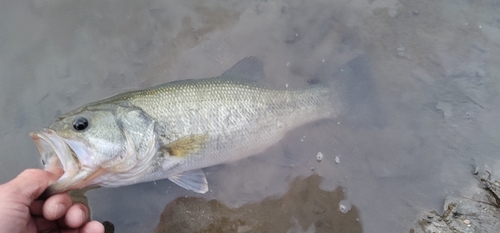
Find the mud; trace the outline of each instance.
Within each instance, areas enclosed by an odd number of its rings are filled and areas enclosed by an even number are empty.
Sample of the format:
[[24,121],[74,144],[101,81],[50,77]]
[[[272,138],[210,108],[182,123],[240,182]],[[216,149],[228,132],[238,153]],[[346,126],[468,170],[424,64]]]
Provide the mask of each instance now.
[[325,232],[363,233],[359,217],[359,211],[356,206],[352,206],[345,214],[338,208],[341,201],[345,199],[345,195],[341,187],[331,191],[320,190],[319,185],[322,179],[317,175],[313,175],[306,178],[298,178],[292,183],[289,191],[279,198],[273,197],[266,198],[260,202],[246,204],[238,208],[231,208],[216,200],[208,201],[202,198],[190,197],[180,197],[167,205],[161,215],[160,222],[156,229],[157,233],[175,232],[180,233],[188,233],[249,232],[290,232]]

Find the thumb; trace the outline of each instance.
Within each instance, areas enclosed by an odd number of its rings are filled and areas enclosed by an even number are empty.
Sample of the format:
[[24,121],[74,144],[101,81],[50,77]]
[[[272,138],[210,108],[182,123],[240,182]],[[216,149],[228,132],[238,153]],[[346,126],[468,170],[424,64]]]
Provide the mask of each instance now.
[[15,178],[9,182],[5,184],[6,188],[10,189],[14,195],[19,195],[26,203],[29,206],[33,200],[37,199],[49,185],[55,182],[62,174],[62,170],[45,171],[38,169],[26,169]]

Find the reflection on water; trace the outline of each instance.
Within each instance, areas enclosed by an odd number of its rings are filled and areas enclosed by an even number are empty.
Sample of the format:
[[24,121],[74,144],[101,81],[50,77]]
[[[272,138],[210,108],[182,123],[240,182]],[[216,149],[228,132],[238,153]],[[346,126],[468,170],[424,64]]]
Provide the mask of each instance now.
[[238,208],[230,208],[216,200],[208,201],[202,198],[194,197],[181,197],[168,204],[161,215],[161,220],[155,232],[162,233],[172,232],[181,233],[189,233],[202,232],[207,233],[230,232],[287,232],[291,233],[298,232],[314,232],[323,233],[332,232],[355,233],[363,232],[359,217],[358,209],[353,205],[345,214],[340,209],[339,204],[345,197],[341,187],[331,191],[320,190],[319,186],[322,179],[316,174],[303,179],[298,178],[292,182],[290,189],[281,198],[270,197],[256,203],[246,204]]

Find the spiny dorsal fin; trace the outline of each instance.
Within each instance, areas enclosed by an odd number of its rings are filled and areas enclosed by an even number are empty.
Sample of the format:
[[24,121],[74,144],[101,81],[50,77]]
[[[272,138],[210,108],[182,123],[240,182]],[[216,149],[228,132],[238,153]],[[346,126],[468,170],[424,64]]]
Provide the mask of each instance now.
[[252,81],[257,81],[262,79],[264,75],[263,68],[263,64],[260,59],[256,57],[250,56],[243,59],[239,61],[229,69],[220,76],[228,77],[241,78]]
[[209,135],[191,135],[183,137],[166,145],[162,147],[162,150],[165,150],[166,154],[171,155],[169,156],[183,157],[187,155],[195,153],[201,149],[202,147],[207,141],[209,137],[207,136]]
[[208,183],[204,174],[202,170],[200,169],[195,169],[197,170],[192,170],[183,172],[175,175],[168,178],[170,180],[174,183],[186,189],[202,194],[207,192],[208,190]]

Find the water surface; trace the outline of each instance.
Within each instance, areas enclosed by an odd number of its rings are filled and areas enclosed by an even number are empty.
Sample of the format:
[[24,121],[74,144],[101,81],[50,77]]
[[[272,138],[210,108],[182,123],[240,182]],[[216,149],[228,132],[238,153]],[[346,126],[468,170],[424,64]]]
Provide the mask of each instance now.
[[[200,197],[206,200],[214,199],[229,208],[236,208],[272,197],[278,199],[289,190],[295,178],[316,174],[323,178],[319,187],[329,193],[342,185],[345,196],[344,202],[356,207],[363,232],[407,232],[431,209],[441,210],[445,196],[469,196],[477,185],[470,173],[470,159],[474,158],[479,167],[494,171],[499,169],[498,157],[500,133],[499,80],[500,48],[500,4],[495,1],[325,0],[253,1],[142,1],[9,0],[0,2],[0,108],[0,182],[6,182],[28,167],[41,167],[38,152],[27,133],[48,125],[59,115],[84,104],[127,90],[143,88],[174,80],[217,76],[243,57],[256,56],[263,59],[267,85],[278,87],[300,88],[308,85],[308,80],[334,81],[341,89],[346,110],[338,119],[315,122],[293,130],[280,143],[259,155],[233,163],[205,169],[211,190],[203,196],[183,189],[166,180],[113,189],[98,189],[87,192],[94,219],[113,222],[117,232],[152,232],[160,222],[160,216],[166,205],[180,197]],[[315,160],[318,151],[325,155],[320,163]],[[294,228],[295,232],[306,232],[309,228]]]

